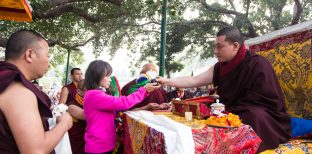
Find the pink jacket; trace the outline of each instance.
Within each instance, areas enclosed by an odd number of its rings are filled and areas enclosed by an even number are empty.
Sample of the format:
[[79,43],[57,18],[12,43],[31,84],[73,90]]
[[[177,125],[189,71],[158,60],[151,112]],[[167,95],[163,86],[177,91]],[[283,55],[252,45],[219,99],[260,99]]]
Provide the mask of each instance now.
[[89,90],[85,92],[84,99],[84,111],[87,124],[85,135],[85,152],[92,153],[101,153],[111,151],[115,148],[116,140],[116,133],[114,124],[115,112],[120,110],[124,110],[128,109],[142,101],[148,94],[144,87],[141,87],[134,93],[126,97],[125,96],[117,97],[108,95],[104,92],[100,90]]

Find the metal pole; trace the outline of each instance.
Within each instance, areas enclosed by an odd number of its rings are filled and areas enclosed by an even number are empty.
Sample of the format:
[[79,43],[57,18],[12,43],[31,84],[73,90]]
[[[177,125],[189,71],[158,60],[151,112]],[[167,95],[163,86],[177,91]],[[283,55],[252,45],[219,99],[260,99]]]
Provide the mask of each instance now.
[[68,48],[67,52],[68,50],[67,64],[66,68],[65,81],[64,85],[66,85],[68,80],[69,64],[70,56],[70,51]]
[[165,58],[166,42],[166,32],[167,16],[167,6],[168,0],[163,0],[162,12],[162,16],[161,33],[161,40],[160,57],[160,68],[159,75],[163,77],[164,76],[165,68]]

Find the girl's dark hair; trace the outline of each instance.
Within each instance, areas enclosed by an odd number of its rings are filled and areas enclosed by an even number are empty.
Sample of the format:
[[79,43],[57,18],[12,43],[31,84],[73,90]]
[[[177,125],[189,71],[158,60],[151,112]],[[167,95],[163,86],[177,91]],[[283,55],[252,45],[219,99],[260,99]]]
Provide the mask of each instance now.
[[87,90],[89,90],[96,89],[100,87],[100,82],[103,77],[111,75],[113,70],[112,69],[111,65],[109,63],[102,60],[96,60],[92,62],[91,62],[88,67],[85,74],[85,83],[84,83]]

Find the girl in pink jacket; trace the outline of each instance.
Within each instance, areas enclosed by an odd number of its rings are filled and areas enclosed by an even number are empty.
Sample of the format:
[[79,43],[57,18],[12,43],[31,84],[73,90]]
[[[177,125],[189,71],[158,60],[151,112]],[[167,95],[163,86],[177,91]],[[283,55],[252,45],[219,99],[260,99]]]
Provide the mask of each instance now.
[[152,84],[148,84],[145,86],[140,88],[134,93],[126,97],[125,96],[117,97],[106,94],[103,90],[105,88],[109,88],[111,80],[110,76],[112,73],[112,68],[109,63],[101,60],[95,60],[89,64],[85,74],[85,85],[87,90],[84,96],[84,112],[87,124],[85,135],[85,153],[112,153],[115,147],[116,139],[116,135],[114,123],[114,119],[116,111],[128,109],[142,101],[145,97],[149,95],[148,93],[159,87],[156,83]]

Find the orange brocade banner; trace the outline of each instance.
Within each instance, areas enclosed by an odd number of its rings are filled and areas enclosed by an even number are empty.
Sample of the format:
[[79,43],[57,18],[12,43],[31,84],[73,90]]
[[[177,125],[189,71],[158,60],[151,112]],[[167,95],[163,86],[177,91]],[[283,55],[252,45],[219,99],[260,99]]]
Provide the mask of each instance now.
[[32,16],[31,11],[32,11],[31,7],[27,1],[28,0],[0,0],[0,19],[7,20],[11,20],[23,22],[23,21],[27,22],[31,22],[32,20]]

